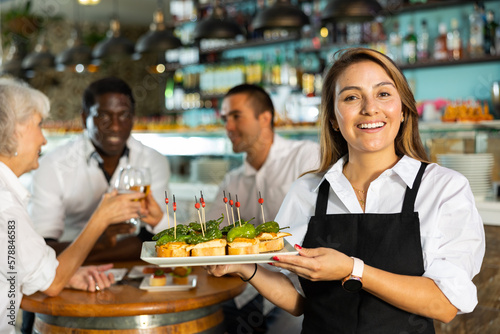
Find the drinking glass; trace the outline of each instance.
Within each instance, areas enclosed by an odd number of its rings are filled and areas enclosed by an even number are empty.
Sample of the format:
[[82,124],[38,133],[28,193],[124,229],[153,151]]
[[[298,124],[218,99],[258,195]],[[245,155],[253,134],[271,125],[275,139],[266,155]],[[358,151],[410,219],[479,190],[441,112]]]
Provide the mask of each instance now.
[[[120,169],[118,177],[115,183],[115,187],[118,191],[119,194],[122,194],[134,192],[142,192],[147,195],[150,191],[151,183],[151,174],[149,168],[145,167],[139,167],[127,166]],[[132,234],[133,235],[138,235],[140,231],[141,222],[139,218],[131,218],[125,222],[132,225],[136,228]],[[141,199],[141,205],[145,205],[145,199]]]

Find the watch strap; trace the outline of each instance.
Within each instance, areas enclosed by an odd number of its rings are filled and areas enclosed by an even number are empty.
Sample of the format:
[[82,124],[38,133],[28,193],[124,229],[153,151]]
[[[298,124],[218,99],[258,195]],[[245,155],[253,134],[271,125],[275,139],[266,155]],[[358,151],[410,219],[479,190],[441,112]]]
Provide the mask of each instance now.
[[353,269],[351,275],[351,276],[355,276],[361,278],[362,278],[363,273],[364,269],[364,262],[361,260],[357,258],[353,257],[351,257],[354,261]]

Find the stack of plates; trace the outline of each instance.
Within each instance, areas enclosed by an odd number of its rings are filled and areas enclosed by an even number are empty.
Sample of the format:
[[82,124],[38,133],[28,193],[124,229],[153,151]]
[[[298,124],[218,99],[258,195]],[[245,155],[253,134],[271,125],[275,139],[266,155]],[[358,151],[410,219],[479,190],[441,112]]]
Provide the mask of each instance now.
[[486,153],[482,154],[438,154],[437,159],[438,163],[443,166],[457,171],[464,175],[468,179],[474,195],[476,199],[483,199],[491,194],[492,186],[491,175],[492,177],[492,169],[494,162],[493,154]]

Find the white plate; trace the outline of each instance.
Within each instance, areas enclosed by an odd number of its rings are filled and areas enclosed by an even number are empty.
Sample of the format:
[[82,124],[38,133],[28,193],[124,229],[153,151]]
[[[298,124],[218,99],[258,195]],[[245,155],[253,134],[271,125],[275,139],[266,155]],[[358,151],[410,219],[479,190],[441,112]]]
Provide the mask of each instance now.
[[144,273],[143,270],[144,268],[149,267],[157,267],[155,266],[149,265],[145,265],[143,266],[134,266],[130,271],[128,274],[128,277],[132,279],[143,277],[150,275],[152,274],[150,273]]
[[167,274],[166,276],[167,280],[165,286],[151,286],[149,283],[150,275],[144,277],[139,287],[141,289],[151,291],[186,291],[196,287],[197,281],[197,275],[188,275],[188,284],[185,285],[173,284],[171,275]]
[[107,274],[112,273],[114,276],[115,282],[121,281],[126,274],[128,270],[129,269],[123,268],[111,268],[105,272],[107,276]]
[[155,241],[143,242],[141,254],[141,259],[146,262],[155,264],[161,267],[172,266],[199,266],[223,264],[250,263],[264,263],[277,262],[271,258],[274,256],[285,255],[297,255],[298,253],[285,239],[284,242],[285,247],[281,251],[257,254],[235,255],[209,256],[179,257],[156,257]]

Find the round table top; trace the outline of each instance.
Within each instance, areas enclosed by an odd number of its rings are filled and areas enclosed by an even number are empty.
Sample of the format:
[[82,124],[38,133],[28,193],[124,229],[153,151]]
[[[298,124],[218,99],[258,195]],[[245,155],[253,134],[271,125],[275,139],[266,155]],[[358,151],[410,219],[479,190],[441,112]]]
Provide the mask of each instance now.
[[[238,277],[215,277],[208,275],[202,267],[193,267],[192,275],[197,275],[197,284],[195,288],[185,291],[150,291],[139,289],[142,278],[134,280],[127,278],[100,292],[90,292],[68,289],[64,289],[57,297],[49,297],[42,293],[38,292],[32,295],[23,297],[21,305],[22,310],[56,316],[75,317],[114,317],[171,313],[192,310],[220,303],[233,298],[245,290],[246,284]],[[149,265],[141,261],[136,262],[116,263],[115,268],[123,267],[130,268],[134,265]]]

